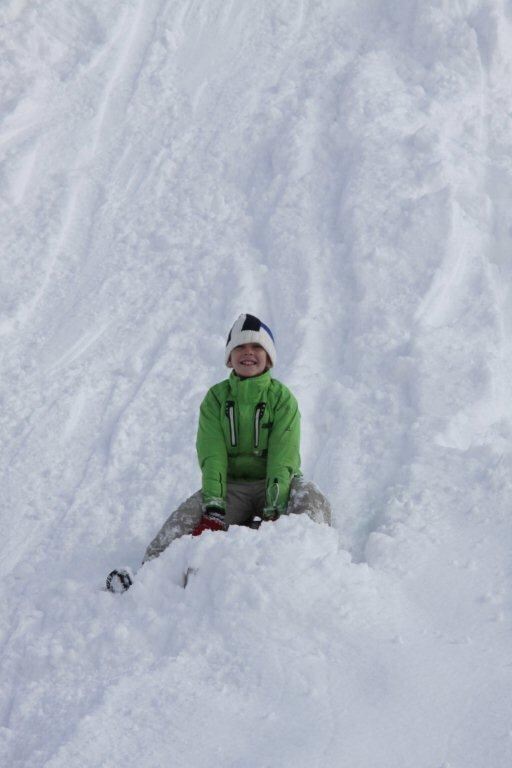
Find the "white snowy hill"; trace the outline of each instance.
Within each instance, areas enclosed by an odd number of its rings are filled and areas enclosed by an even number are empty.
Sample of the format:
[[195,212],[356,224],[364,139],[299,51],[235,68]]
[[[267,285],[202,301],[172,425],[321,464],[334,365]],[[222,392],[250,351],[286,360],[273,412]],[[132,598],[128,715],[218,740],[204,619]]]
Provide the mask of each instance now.
[[[15,768],[508,768],[512,765],[512,547],[512,7],[509,0],[92,0],[4,0],[0,6],[0,278],[0,499],[0,766]],[[148,543],[172,508],[200,485],[194,445],[198,406],[208,386],[224,377],[223,348],[231,322],[244,310],[264,318],[275,333],[280,360],[274,374],[292,388],[302,406],[304,473],[329,495],[336,519],[332,529],[299,519],[181,540],[143,569],[125,596],[100,590],[113,566],[137,566]],[[180,584],[184,567],[198,567],[185,590]]]

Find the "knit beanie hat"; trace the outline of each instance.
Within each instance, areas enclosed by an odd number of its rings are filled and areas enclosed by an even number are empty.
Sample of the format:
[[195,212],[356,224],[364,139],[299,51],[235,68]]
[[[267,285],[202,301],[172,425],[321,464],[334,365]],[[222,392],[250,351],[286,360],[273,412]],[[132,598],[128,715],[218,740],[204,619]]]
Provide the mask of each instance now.
[[241,314],[232,327],[230,331],[227,339],[225,355],[225,362],[227,366],[232,350],[237,346],[249,343],[258,343],[267,352],[272,366],[276,364],[277,355],[274,343],[274,339],[270,328],[256,317],[249,314]]

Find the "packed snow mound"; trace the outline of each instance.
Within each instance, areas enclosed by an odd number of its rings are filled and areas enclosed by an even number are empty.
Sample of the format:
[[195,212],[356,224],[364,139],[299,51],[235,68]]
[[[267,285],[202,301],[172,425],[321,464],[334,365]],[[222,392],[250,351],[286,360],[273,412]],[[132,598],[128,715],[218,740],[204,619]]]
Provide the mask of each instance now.
[[[24,607],[25,631],[31,622],[31,642],[26,643],[22,660],[32,682],[16,691],[22,702],[25,738],[8,757],[10,766],[25,766],[35,759],[47,766],[165,765],[172,755],[172,765],[212,766],[213,755],[221,765],[272,765],[286,743],[282,764],[305,766],[320,758],[336,734],[330,709],[347,684],[347,677],[362,673],[368,687],[381,664],[369,648],[360,654],[355,635],[378,623],[382,610],[391,611],[390,604],[379,599],[379,585],[366,565],[351,571],[347,554],[340,550],[338,533],[304,518],[284,518],[257,531],[233,526],[226,534],[207,533],[199,538],[183,537],[160,557],[142,567],[131,590],[123,595],[93,592],[70,578],[59,584],[40,583],[34,594],[24,596],[34,607],[30,612]],[[332,639],[343,635],[343,627],[352,628],[337,649]],[[6,660],[14,660],[19,648],[11,644]],[[307,735],[304,722],[316,723]],[[184,574],[190,570],[187,587],[183,587]]]
[[[352,563],[335,529],[313,523],[307,516],[292,516],[254,530],[233,526],[229,531],[179,539],[157,559],[141,567],[129,592],[117,596],[70,577],[59,581],[35,579],[28,590],[18,586],[4,602],[2,615],[18,616],[3,652],[3,703],[11,708],[10,727],[2,729],[3,763],[16,768],[39,764],[49,768],[122,766],[144,768],[171,763],[176,766],[284,766],[339,765],[340,759],[356,766],[370,765],[377,750],[382,754],[382,766],[436,765],[446,750],[445,734],[450,733],[450,754],[463,758],[472,729],[479,733],[471,745],[476,766],[509,715],[508,682],[501,671],[492,668],[489,642],[500,620],[495,594],[480,592],[480,629],[472,605],[473,587],[443,596],[432,616],[437,594],[423,604],[417,600],[416,562],[431,563],[432,552],[425,553],[426,541],[408,537],[410,572],[404,573],[389,550],[390,536],[373,537],[372,560],[382,568]],[[477,577],[465,563],[455,564],[462,582]],[[435,563],[442,576],[450,573],[451,561]],[[435,572],[429,572],[434,593],[439,587]],[[412,727],[396,729],[404,718]],[[482,701],[490,709],[482,719]],[[508,642],[505,634],[494,649]]]

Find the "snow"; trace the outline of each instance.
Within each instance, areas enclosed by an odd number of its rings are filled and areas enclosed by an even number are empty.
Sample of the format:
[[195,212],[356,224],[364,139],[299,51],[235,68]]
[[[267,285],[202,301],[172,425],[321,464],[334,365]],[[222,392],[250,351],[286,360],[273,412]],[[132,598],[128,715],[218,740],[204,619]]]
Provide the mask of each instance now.
[[[1,542],[0,549],[0,763],[11,768],[225,767],[508,768],[512,763],[512,522],[511,382],[512,14],[508,0],[360,0],[224,2],[5,0],[0,9],[0,228],[3,246],[0,264]],[[332,529],[299,519],[181,540],[142,569],[129,593],[114,596],[100,589],[113,566],[137,568],[146,546],[172,508],[200,486],[194,446],[198,407],[207,387],[224,377],[223,350],[227,330],[242,310],[263,317],[275,333],[279,359],[275,374],[297,394],[303,417],[303,472],[330,497],[336,522]],[[195,568],[184,590],[183,572]]]

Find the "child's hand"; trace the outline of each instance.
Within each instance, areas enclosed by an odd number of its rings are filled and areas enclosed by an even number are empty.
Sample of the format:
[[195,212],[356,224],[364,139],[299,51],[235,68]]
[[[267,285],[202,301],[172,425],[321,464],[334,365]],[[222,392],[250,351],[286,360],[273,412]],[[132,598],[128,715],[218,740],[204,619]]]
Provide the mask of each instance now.
[[199,536],[204,530],[221,531],[225,531],[228,529],[228,525],[225,521],[225,515],[224,511],[216,507],[210,507],[205,510],[199,522],[192,532],[192,536]]
[[268,521],[273,521],[277,520],[281,513],[276,507],[265,507],[262,511],[263,520]]

